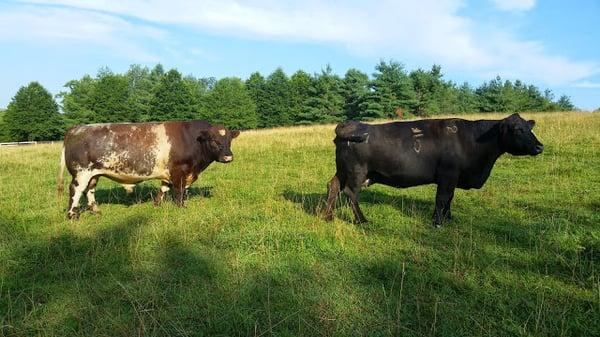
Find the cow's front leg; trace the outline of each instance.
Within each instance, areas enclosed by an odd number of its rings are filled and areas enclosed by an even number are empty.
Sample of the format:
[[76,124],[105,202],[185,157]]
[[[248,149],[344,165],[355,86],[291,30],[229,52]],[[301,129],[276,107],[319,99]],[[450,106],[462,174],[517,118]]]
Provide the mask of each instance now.
[[165,181],[162,181],[160,186],[159,191],[154,200],[154,204],[155,206],[159,206],[163,200],[164,199],[164,195],[170,190],[169,183]]
[[449,198],[444,207],[442,211],[443,219],[448,221],[452,220],[451,207],[451,203],[454,196],[454,193],[455,189],[452,189],[452,191]]
[[184,205],[185,187],[186,184],[185,177],[184,175],[179,176],[179,175],[174,177],[173,181],[173,185],[174,201],[178,207],[183,207]]
[[436,196],[435,201],[435,209],[433,215],[433,226],[437,228],[441,227],[444,220],[449,220],[450,214],[450,204],[454,194],[456,184],[445,182],[438,184]]

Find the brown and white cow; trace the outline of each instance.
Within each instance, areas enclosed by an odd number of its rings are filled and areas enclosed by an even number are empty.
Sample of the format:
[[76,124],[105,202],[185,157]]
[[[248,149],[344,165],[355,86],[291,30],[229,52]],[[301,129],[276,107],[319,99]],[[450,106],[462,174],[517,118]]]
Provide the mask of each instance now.
[[172,187],[176,204],[183,207],[184,190],[191,185],[202,171],[214,161],[229,163],[234,159],[230,147],[232,139],[239,135],[239,131],[231,131],[222,126],[214,126],[205,121],[181,121],[149,123],[132,123],[79,125],[68,130],[65,136],[58,182],[58,191],[63,192],[63,176],[65,165],[72,176],[68,217],[75,218],[79,217],[78,207],[81,196],[85,193],[87,197],[88,208],[93,212],[99,212],[94,196],[94,191],[99,177],[104,176],[120,183],[130,192],[137,183],[152,179],[160,179],[162,183],[155,201],[156,205],[160,204],[166,192]]

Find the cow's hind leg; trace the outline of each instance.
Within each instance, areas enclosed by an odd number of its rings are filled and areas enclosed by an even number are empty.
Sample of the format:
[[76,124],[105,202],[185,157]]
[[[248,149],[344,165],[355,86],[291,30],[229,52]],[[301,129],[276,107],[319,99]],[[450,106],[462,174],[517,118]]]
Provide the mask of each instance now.
[[97,184],[99,177],[92,177],[89,182],[86,194],[87,200],[88,209],[93,213],[98,213],[101,211],[100,210],[95,199],[95,188]]
[[84,192],[87,188],[90,180],[91,179],[91,175],[87,173],[78,173],[72,180],[69,188],[70,192],[70,200],[69,209],[67,215],[69,219],[75,219],[79,217],[79,213],[78,208],[80,199]]
[[164,196],[170,189],[169,183],[165,181],[162,181],[160,186],[159,191],[154,200],[154,204],[155,206],[159,206],[164,198]]
[[352,210],[355,217],[355,223],[364,223],[368,222],[368,221],[363,214],[359,206],[358,197],[362,184],[365,180],[366,177],[363,175],[348,178],[343,189],[344,192],[349,199]]
[[340,193],[341,189],[340,185],[340,181],[336,173],[328,183],[328,195],[326,204],[325,215],[325,221],[333,221],[333,210],[337,199]]

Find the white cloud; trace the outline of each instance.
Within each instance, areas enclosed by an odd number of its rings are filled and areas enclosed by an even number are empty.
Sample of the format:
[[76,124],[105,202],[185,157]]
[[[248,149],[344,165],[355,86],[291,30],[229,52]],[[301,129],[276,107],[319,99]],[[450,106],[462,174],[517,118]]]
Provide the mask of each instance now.
[[527,11],[533,8],[536,4],[536,0],[491,0],[496,8],[503,11],[518,12]]
[[136,42],[140,38],[147,38],[155,40],[165,39],[166,35],[164,31],[145,25],[135,25],[125,20],[115,16],[101,13],[70,8],[41,8],[33,6],[23,6],[18,8],[14,8],[0,12],[0,41],[30,41],[36,43],[47,43],[57,47],[56,42],[71,44],[78,46],[89,46],[94,45],[104,49],[142,61],[154,62],[159,59]]
[[[130,32],[131,37],[150,24],[162,26],[180,26],[197,32],[240,37],[248,39],[263,39],[281,41],[294,41],[341,45],[356,53],[379,57],[388,57],[400,60],[417,59],[425,63],[437,63],[448,69],[463,71],[483,77],[497,74],[553,84],[561,84],[579,81],[599,72],[599,65],[589,62],[572,61],[565,57],[547,52],[541,43],[534,41],[524,41],[508,33],[501,27],[486,27],[458,13],[464,5],[463,0],[422,0],[417,3],[408,0],[400,1],[385,0],[371,3],[355,0],[339,3],[310,0],[299,2],[294,1],[258,0],[243,1],[229,0],[212,0],[196,1],[172,0],[168,2],[156,0],[136,0],[115,2],[103,0],[33,0],[44,5],[44,13],[49,8],[61,8],[69,11],[86,13],[91,39],[96,35],[112,37],[112,41],[122,41],[110,30],[112,26]],[[528,10],[536,4],[534,0],[515,0],[498,2],[498,8],[509,10]],[[151,34],[139,33],[146,36]]]

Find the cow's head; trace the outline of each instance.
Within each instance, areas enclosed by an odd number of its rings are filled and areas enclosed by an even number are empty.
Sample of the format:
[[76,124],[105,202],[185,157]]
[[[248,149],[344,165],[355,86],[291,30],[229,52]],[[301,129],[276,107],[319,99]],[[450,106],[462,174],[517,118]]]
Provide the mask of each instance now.
[[208,129],[201,131],[197,139],[200,143],[205,143],[211,155],[219,162],[224,163],[230,163],[233,159],[233,154],[231,151],[231,143],[232,139],[237,137],[240,133],[239,131],[231,131],[220,125],[212,126]]
[[535,120],[526,120],[520,117],[520,115],[516,113],[500,121],[500,131],[501,147],[507,152],[514,155],[530,155],[534,156],[540,154],[544,148],[543,144],[538,140],[532,130],[535,124]]

